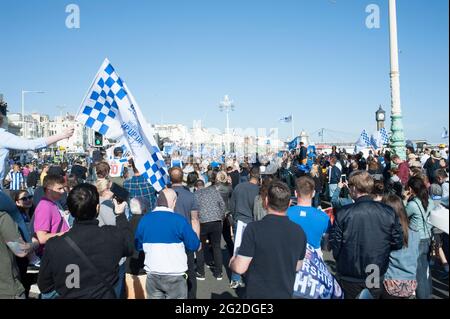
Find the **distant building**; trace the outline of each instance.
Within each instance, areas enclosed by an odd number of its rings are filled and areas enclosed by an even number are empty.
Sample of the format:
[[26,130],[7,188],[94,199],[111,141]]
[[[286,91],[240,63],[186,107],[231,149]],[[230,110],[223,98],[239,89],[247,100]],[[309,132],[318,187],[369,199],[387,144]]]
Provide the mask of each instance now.
[[89,148],[90,145],[92,145],[93,133],[92,129],[86,127],[81,123],[76,120],[74,115],[67,114],[64,116],[56,116],[54,120],[47,123],[47,129],[45,129],[44,137],[56,134],[61,132],[68,128],[73,126],[75,128],[73,136],[69,139],[65,139],[58,142],[57,145],[60,150],[64,150],[68,153],[82,153]]
[[22,121],[22,115],[19,113],[12,113],[8,115],[8,131],[13,134],[23,136],[28,139],[34,139],[49,136],[60,133],[65,129],[72,126],[75,128],[74,135],[69,139],[59,141],[56,146],[60,150],[70,153],[79,153],[89,148],[93,141],[93,131],[85,126],[81,123],[75,120],[75,116],[67,114],[64,116],[56,116],[54,120],[50,120],[49,116],[37,113],[33,113],[30,115],[25,115],[25,121]]
[[[201,121],[194,121],[193,127],[189,128],[181,124],[168,124],[160,125],[156,124],[148,127],[150,134],[157,135],[160,140],[169,141],[177,146],[192,151],[197,157],[201,154],[221,153],[228,140],[234,152],[240,154],[251,154],[258,151],[260,154],[276,152],[284,147],[284,143],[277,138],[277,131],[273,129],[268,133],[257,132],[251,129],[246,130],[236,129],[231,129],[228,136],[218,129],[209,129],[201,126]],[[75,127],[74,135],[69,139],[62,140],[45,151],[51,155],[54,151],[69,153],[80,153],[90,149],[93,145],[94,132],[76,120],[74,115],[69,114],[57,116],[51,120],[48,115],[38,113],[34,113],[25,116],[25,121],[23,121],[21,113],[12,113],[8,115],[9,125],[8,131],[19,136],[24,136],[29,139],[34,139],[49,136],[60,133],[69,127]],[[301,136],[307,145],[308,143],[308,135],[302,131]],[[105,147],[110,142],[114,142],[105,139]]]
[[42,127],[43,123],[38,120],[32,115],[25,115],[24,119],[22,118],[22,114],[18,113],[10,113],[8,116],[9,125],[20,127],[20,135],[28,139],[35,139],[43,136]]

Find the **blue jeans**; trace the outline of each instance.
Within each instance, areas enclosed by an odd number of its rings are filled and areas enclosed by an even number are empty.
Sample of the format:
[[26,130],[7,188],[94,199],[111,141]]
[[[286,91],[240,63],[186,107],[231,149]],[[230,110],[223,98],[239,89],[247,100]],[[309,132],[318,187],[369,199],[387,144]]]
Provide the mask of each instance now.
[[358,297],[358,299],[374,299],[373,295],[371,294],[369,289],[366,288],[362,290]]
[[334,193],[338,187],[338,184],[329,184],[329,195],[331,199]]
[[429,253],[431,241],[430,239],[421,239],[419,245],[419,252],[416,277],[417,281],[416,298],[419,299],[432,299],[432,281],[429,264],[430,257]]
[[47,293],[41,293],[40,295],[40,299],[55,299],[60,296],[59,295],[56,291],[57,290],[52,291]]
[[123,263],[123,264],[119,266],[119,279],[115,286],[113,287],[116,295],[118,299],[124,299],[125,289],[125,279],[126,263]]

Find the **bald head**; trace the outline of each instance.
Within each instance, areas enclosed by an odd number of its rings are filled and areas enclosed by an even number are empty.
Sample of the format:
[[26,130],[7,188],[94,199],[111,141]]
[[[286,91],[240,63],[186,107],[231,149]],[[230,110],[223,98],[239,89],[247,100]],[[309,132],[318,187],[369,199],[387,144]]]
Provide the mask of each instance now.
[[172,167],[169,172],[170,176],[170,181],[171,179],[172,184],[180,184],[183,182],[183,178],[184,174],[181,168],[179,167]]
[[162,190],[159,195],[157,201],[157,206],[165,207],[174,210],[176,203],[177,199],[177,195],[173,189],[165,188],[167,189]]

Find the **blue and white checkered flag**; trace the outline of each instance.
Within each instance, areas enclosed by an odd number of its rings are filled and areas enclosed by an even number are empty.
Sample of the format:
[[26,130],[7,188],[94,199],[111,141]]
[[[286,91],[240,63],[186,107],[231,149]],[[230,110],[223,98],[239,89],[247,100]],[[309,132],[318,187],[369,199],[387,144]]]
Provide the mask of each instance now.
[[385,128],[384,127],[378,132],[380,133],[381,141],[383,145],[389,144],[389,135]]
[[366,131],[367,130],[363,130],[360,135],[359,138],[355,144],[355,150],[354,148],[355,153],[358,153],[363,150],[371,146],[371,140],[368,135]]
[[366,146],[370,146],[371,144],[370,138],[369,137],[365,129],[361,132],[360,139]]
[[109,59],[105,59],[87,93],[82,103],[76,119],[87,126],[109,138],[117,139],[121,138],[128,144],[127,147],[131,151],[137,170],[152,184],[156,191],[160,191],[165,188],[168,182],[168,171],[161,153],[154,139],[149,127],[137,103],[125,83],[118,75],[108,60]]

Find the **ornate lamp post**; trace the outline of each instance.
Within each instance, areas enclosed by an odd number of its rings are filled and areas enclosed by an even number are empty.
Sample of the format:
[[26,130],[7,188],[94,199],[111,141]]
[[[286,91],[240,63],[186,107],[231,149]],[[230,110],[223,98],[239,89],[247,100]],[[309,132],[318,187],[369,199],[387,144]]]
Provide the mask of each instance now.
[[396,0],[389,0],[389,16],[390,38],[390,61],[391,67],[390,74],[391,96],[391,147],[394,153],[398,155],[402,159],[406,159],[406,154],[405,139],[403,130],[401,106],[400,101],[400,87],[399,72],[398,51],[397,30],[396,7]]
[[226,114],[226,129],[225,136],[226,152],[230,152],[230,138],[229,140],[230,132],[229,115],[230,111],[234,111],[235,106],[234,105],[232,100],[230,100],[229,96],[225,94],[223,101],[220,102],[219,107],[220,111],[223,112],[223,110]]

